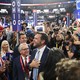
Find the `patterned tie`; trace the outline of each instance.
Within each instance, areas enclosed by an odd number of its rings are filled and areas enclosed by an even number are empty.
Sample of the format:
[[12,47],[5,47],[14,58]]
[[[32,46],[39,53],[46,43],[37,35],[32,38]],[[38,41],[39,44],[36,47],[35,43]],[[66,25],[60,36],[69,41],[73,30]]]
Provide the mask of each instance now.
[[[38,73],[38,69],[36,68],[34,68],[33,71],[33,80],[37,80]],[[39,60],[39,55],[40,51],[38,51],[35,57],[36,60]]]

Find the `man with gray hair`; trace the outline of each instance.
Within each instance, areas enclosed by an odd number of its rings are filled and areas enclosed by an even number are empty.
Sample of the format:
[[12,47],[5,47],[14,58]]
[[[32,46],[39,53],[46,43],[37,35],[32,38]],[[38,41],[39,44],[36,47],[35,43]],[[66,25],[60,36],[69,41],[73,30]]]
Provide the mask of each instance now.
[[29,80],[29,74],[28,61],[29,63],[28,58],[29,52],[29,48],[27,43],[21,43],[18,48],[19,52],[20,52],[20,56],[16,57],[13,62],[13,80]]

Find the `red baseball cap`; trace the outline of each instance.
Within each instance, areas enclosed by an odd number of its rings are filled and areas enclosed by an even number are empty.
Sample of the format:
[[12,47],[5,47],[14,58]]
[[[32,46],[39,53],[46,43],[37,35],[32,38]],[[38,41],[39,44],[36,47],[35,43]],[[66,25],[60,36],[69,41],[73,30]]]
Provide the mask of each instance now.
[[4,28],[0,25],[0,31],[3,31]]

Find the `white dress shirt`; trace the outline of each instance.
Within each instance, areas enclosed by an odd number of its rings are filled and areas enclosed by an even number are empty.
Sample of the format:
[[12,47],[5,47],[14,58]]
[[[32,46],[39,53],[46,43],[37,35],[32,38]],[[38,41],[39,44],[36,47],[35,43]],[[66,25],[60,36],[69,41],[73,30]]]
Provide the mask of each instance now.
[[[35,58],[37,54],[39,52],[39,59],[38,59],[40,62],[42,55],[46,47],[46,45],[40,49],[38,49],[38,51],[36,53]],[[39,51],[40,51],[40,52]]]
[[[21,55],[24,65],[25,63],[25,57],[24,57]],[[26,59],[27,63],[29,63],[29,56],[27,56]]]

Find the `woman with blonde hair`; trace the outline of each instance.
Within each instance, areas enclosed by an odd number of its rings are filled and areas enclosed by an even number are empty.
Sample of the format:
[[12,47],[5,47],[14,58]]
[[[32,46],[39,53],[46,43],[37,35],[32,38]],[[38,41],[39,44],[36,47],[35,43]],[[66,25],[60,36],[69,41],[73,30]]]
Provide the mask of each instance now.
[[[0,55],[3,60],[4,60],[6,67],[6,73],[5,71],[7,78],[7,80],[12,80],[12,64],[13,54],[12,56],[13,52],[10,48],[9,43],[7,40],[3,40],[5,41],[2,41],[1,46],[1,50]],[[7,77],[7,75],[8,75],[8,76]]]
[[6,53],[13,53],[13,52],[10,48],[9,44],[7,40],[3,40],[5,41],[2,41],[1,46],[1,57],[2,57],[6,56]]

